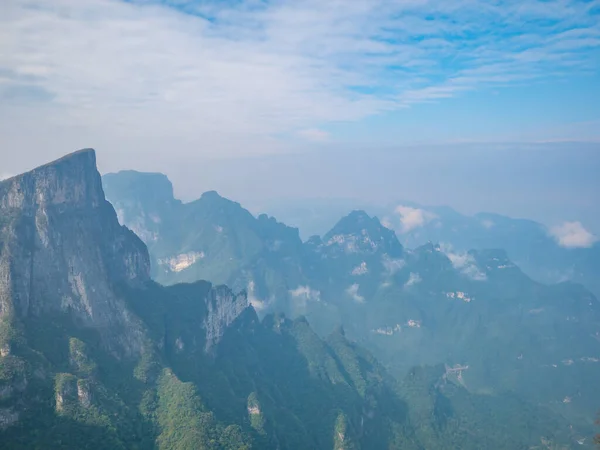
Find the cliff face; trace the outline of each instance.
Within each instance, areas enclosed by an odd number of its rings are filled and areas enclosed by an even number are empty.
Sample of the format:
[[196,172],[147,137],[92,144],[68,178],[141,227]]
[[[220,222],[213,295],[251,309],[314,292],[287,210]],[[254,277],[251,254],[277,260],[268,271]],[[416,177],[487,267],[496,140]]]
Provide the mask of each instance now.
[[129,355],[138,353],[141,348],[142,327],[128,312],[123,301],[116,296],[112,287],[119,282],[138,284],[149,280],[149,257],[145,246],[135,234],[119,224],[112,206],[105,199],[93,149],[85,149],[67,156],[61,159],[0,183],[0,309],[0,318],[13,315],[18,318],[36,317],[56,313],[69,313],[74,322],[86,327],[93,327],[99,331],[106,346],[112,350]]
[[[133,287],[143,287],[150,282],[150,263],[146,246],[131,230],[119,224],[115,210],[105,198],[100,175],[97,170],[94,149],[85,149],[0,183],[0,320],[26,320],[30,318],[50,317],[54,314],[67,314],[76,325],[98,331],[106,348],[120,357],[136,356],[141,353],[146,328],[119,295],[115,285],[123,283]],[[211,289],[203,300],[206,304],[205,317],[198,317],[198,326],[203,326],[206,334],[206,350],[218,343],[226,329],[249,304],[245,294],[236,295],[223,286]],[[10,342],[0,342],[3,353],[10,354]]]
[[207,312],[204,324],[206,335],[206,349],[208,350],[220,341],[226,330],[244,310],[250,306],[246,293],[235,294],[225,286],[217,286],[211,290],[206,300],[207,308]]

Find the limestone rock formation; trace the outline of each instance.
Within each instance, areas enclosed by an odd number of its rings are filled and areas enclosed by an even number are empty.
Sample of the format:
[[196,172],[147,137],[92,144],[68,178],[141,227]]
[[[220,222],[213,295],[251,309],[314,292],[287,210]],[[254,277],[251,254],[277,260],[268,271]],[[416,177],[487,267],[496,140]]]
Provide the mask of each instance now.
[[[21,175],[0,183],[0,305],[0,318],[12,315],[20,318],[68,312],[77,323],[98,329],[107,347],[127,355],[138,354],[141,344],[141,326],[127,311],[122,300],[115,295],[113,288],[115,283],[142,283],[149,280],[149,259],[146,247],[134,233],[119,224],[112,206],[105,200],[100,175],[97,170],[94,150],[85,149]],[[113,332],[118,327],[121,333]]]

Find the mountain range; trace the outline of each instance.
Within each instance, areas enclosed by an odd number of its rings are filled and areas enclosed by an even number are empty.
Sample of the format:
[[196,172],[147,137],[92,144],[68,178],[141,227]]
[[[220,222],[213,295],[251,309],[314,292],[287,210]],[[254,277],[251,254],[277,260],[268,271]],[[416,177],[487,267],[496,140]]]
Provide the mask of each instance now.
[[517,219],[494,213],[483,212],[472,215],[463,214],[447,206],[427,206],[404,200],[382,205],[350,200],[323,200],[316,199],[307,201],[266,202],[262,209],[289,224],[299,228],[306,239],[313,234],[324,234],[344,215],[353,208],[359,208],[381,218],[382,223],[394,230],[403,245],[412,248],[431,242],[435,242],[454,251],[483,250],[493,248],[504,249],[511,260],[536,281],[547,283],[557,283],[563,281],[571,281],[583,284],[599,298],[600,290],[600,241],[577,222],[571,222],[555,227],[548,227],[534,220]]
[[[161,175],[126,174],[118,190],[97,172],[95,152],[88,148],[0,183],[0,448],[13,449],[251,449],[475,449],[584,448],[591,444],[591,429],[583,417],[595,398],[597,335],[597,300],[578,285],[542,286],[530,280],[498,251],[469,253],[462,264],[433,244],[407,251],[398,241],[395,233],[362,211],[352,212],[323,237],[301,242],[298,232],[266,216],[254,217],[238,205],[211,192],[189,205],[173,200],[171,186]],[[431,345],[436,351],[416,354]],[[513,329],[502,329],[516,319]],[[539,364],[554,361],[549,368]]]
[[[255,217],[241,206],[210,191],[189,204],[174,200],[171,184],[164,175],[130,171],[104,175],[104,187],[121,220],[140,236],[147,236],[153,277],[161,283],[189,282],[201,278],[247,290],[252,303],[261,315],[280,310],[290,317],[304,316],[322,337],[342,324],[348,336],[372,352],[396,377],[402,378],[416,365],[444,365],[446,374],[473,393],[500,395],[512,393],[567,417],[571,423],[589,427],[600,400],[595,384],[600,375],[600,305],[596,296],[582,285],[569,280],[544,284],[534,279],[508,256],[535,252],[532,239],[537,236],[540,248],[563,252],[538,223],[496,219],[499,236],[478,240],[475,222],[485,237],[490,225],[482,225],[482,217],[465,220],[470,226],[456,236],[468,236],[461,242],[433,241],[420,245],[417,235],[398,232],[387,216],[381,220],[358,209],[341,218],[327,233],[302,240],[298,229],[287,226],[264,214]],[[594,258],[581,258],[582,272],[590,275],[585,280],[595,280]],[[497,242],[510,244],[507,250],[484,246]],[[399,237],[415,244],[414,249],[401,244]],[[479,242],[474,249],[464,250],[470,242]],[[441,226],[431,223],[431,230],[439,230]],[[530,261],[544,260],[541,253]],[[579,249],[593,254],[596,248]],[[527,248],[519,250],[519,242]],[[160,194],[150,193],[159,188]]]

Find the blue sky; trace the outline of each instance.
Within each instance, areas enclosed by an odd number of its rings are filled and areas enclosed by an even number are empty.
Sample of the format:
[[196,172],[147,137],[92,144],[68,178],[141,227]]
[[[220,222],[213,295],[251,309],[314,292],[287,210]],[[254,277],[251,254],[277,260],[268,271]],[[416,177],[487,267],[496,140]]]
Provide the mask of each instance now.
[[201,165],[210,161],[239,161],[271,155],[306,155],[307,162],[315,152],[338,155],[339,149],[364,154],[383,147],[420,152],[422,147],[479,144],[484,150],[505,142],[513,146],[543,143],[572,142],[574,147],[600,142],[600,0],[395,0],[197,1],[173,0],[169,2],[108,0],[2,0],[0,8],[0,133],[3,137],[0,174],[16,173],[80,147],[96,147],[105,171],[134,166],[157,171],[176,160],[181,165]]

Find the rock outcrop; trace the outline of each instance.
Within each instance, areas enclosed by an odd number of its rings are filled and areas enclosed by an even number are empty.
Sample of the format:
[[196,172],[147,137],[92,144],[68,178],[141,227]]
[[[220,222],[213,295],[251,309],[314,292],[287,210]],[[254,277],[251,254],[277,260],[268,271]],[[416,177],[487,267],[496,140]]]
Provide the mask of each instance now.
[[251,307],[249,301],[245,292],[235,295],[227,286],[217,286],[211,290],[206,300],[207,312],[204,324],[206,335],[206,349],[207,351],[220,341],[226,330],[246,308]]
[[149,259],[146,247],[134,233],[119,224],[114,209],[105,199],[100,176],[96,168],[95,152],[89,148],[0,183],[0,318],[13,315],[18,318],[37,317],[55,313],[69,313],[72,319],[80,325],[98,330],[106,347],[121,355],[139,354],[142,336],[141,326],[128,312],[122,300],[115,295],[113,287],[118,283],[140,284],[149,281]]

